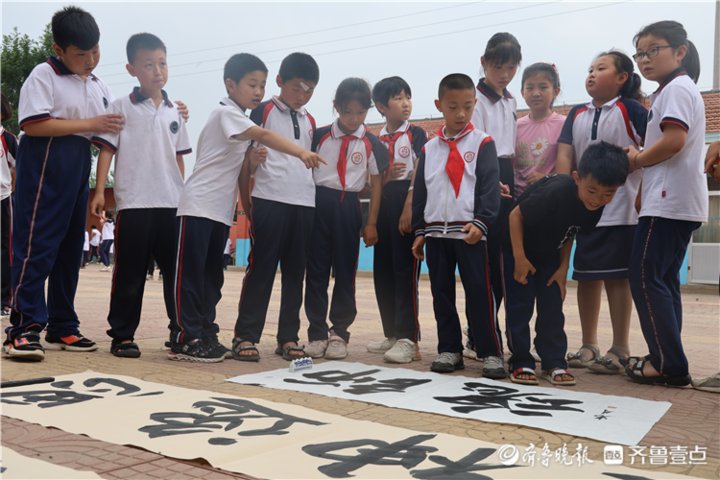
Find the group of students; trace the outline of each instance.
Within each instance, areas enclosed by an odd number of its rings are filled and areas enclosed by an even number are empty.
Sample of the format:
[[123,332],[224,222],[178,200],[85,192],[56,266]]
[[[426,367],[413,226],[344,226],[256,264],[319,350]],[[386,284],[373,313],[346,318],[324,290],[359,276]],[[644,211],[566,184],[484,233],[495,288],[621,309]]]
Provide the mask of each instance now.
[[[320,78],[317,62],[305,53],[292,53],[283,60],[276,78],[280,94],[263,102],[268,71],[261,59],[246,53],[233,55],[225,64],[223,78],[227,94],[210,115],[198,139],[194,171],[185,182],[183,156],[191,151],[184,105],[175,105],[163,89],[168,75],[165,44],[153,34],[134,34],[127,43],[128,72],[140,82],[132,93],[116,100],[92,71],[97,66],[99,31],[90,13],[69,6],[52,17],[54,57],[35,68],[22,87],[18,112],[24,134],[17,150],[17,183],[13,238],[11,325],[6,329],[5,355],[42,361],[45,347],[89,352],[98,346],[80,334],[74,307],[87,202],[91,142],[101,148],[91,211],[100,216],[104,206],[104,183],[115,156],[115,262],[108,319],[112,355],[138,358],[141,352],[133,337],[139,325],[147,261],[154,256],[163,273],[171,360],[218,362],[226,358],[256,362],[276,270],[280,265],[282,282],[276,353],[289,361],[304,356],[345,359],[356,310],[355,283],[360,237],[374,248],[374,281],[384,338],[366,346],[389,362],[408,363],[419,357],[418,284],[421,260],[427,260],[438,334],[438,355],[430,367],[435,373],[464,369],[462,328],[455,299],[456,267],[465,291],[468,345],[488,378],[506,378],[503,342],[497,314],[501,300],[505,303],[510,380],[537,385],[529,324],[537,305],[535,347],[544,378],[556,386],[576,383],[567,366],[588,366],[599,373],[626,373],[637,382],[684,385],[690,382],[680,335],[682,323],[678,273],[692,231],[707,218],[707,190],[701,162],[705,124],[703,101],[695,84],[699,74],[698,54],[679,22],[665,21],[646,26],[635,36],[635,61],[644,77],[661,85],[650,97],[650,112],[638,101],[640,80],[629,57],[618,51],[603,52],[592,61],[585,85],[592,100],[571,110],[567,118],[551,110],[561,87],[555,66],[537,62],[523,71],[521,91],[530,114],[516,121],[516,101],[507,89],[522,60],[519,42],[510,33],[493,34],[480,61],[486,76],[477,83],[462,73],[443,77],[435,104],[446,122],[430,141],[422,129],[408,122],[412,112],[411,87],[400,77],[384,78],[372,88],[361,78],[346,78],[337,88],[333,102],[338,119],[320,128],[305,108]],[[239,197],[250,220],[251,250],[242,288],[231,349],[219,343],[215,311],[223,283],[224,249]],[[562,307],[573,238],[578,234],[574,268],[583,330],[583,348],[568,356]],[[608,293],[614,336],[607,354],[599,356],[597,321],[603,282]],[[650,353],[644,357],[629,357],[629,320],[633,299]],[[378,137],[370,133],[364,122],[372,103],[387,121]],[[369,215],[364,227],[358,195],[370,185]],[[300,345],[300,307],[309,321],[307,346]],[[327,298],[331,270],[335,276],[332,297]],[[47,305],[42,287],[48,279]],[[47,327],[44,348],[39,335]]]

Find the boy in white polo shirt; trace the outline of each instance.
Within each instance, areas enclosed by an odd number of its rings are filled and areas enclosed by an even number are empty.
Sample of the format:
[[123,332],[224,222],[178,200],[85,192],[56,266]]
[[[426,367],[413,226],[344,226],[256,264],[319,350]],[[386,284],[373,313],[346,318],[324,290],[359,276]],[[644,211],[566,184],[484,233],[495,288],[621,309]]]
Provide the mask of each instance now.
[[[235,334],[246,345],[258,343],[263,329],[278,263],[282,272],[282,287],[276,352],[288,361],[305,356],[303,348],[298,345],[305,264],[312,232],[315,201],[315,187],[312,172],[286,154],[269,148],[266,161],[258,166],[254,174],[250,212],[252,245],[239,303]],[[304,107],[310,100],[319,79],[319,67],[309,54],[296,52],[289,55],[282,61],[276,80],[281,93],[252,110],[250,117],[256,124],[279,134],[305,149],[310,149],[315,129],[315,120]],[[249,349],[242,352],[253,359],[253,351]]]
[[[13,232],[13,244],[11,324],[6,330],[7,338],[2,349],[9,357],[40,362],[44,357],[44,349],[39,336],[47,326],[45,341],[47,348],[75,351],[94,351],[98,345],[80,334],[78,317],[74,307],[87,209],[88,182],[91,166],[90,139],[94,132],[117,132],[123,127],[122,115],[105,113],[112,96],[104,83],[92,73],[99,61],[99,30],[93,16],[78,7],[67,7],[55,13],[52,20],[53,49],[56,56],[35,67],[20,90],[19,111],[20,126],[25,132],[18,147]],[[45,300],[45,284],[47,280],[47,304]]]
[[168,71],[165,46],[159,38],[149,33],[140,33],[130,37],[127,44],[128,72],[141,83],[132,93],[113,102],[109,110],[125,117],[125,127],[120,134],[107,134],[96,137],[92,140],[102,148],[98,162],[96,191],[91,204],[91,211],[99,217],[104,206],[104,187],[111,161],[115,154],[115,174],[114,193],[118,210],[115,229],[115,261],[108,318],[110,328],[107,332],[112,339],[111,352],[114,356],[136,358],[140,356],[140,351],[133,339],[140,320],[147,265],[150,257],[154,257],[163,273],[164,295],[168,318],[172,319],[175,313],[173,297],[173,273],[175,268],[176,212],[183,184],[183,155],[191,152],[190,142],[183,119],[163,88],[167,81]]
[[[254,55],[243,53],[232,56],[225,65],[223,78],[228,95],[211,114],[199,137],[195,167],[183,190],[178,210],[179,230],[175,295],[177,325],[173,326],[169,359],[174,360],[202,362],[219,362],[224,359],[225,349],[217,340],[218,327],[215,321],[215,306],[220,299],[223,280],[223,251],[233,217],[238,196],[238,179],[251,141],[299,158],[309,168],[318,166],[322,161],[319,156],[271,131],[257,126],[245,114],[245,109],[258,107],[264,95],[268,67]],[[255,346],[243,344],[236,338],[233,342],[233,355],[247,360],[247,350],[257,361],[258,355]],[[259,163],[267,152],[260,146],[248,155],[252,163]]]

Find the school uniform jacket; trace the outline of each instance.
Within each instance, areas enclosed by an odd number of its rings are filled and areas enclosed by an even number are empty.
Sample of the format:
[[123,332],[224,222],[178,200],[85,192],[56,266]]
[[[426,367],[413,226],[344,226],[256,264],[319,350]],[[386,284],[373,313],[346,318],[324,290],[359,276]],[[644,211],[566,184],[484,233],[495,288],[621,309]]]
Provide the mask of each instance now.
[[470,122],[456,137],[458,150],[464,161],[464,169],[459,191],[457,196],[445,168],[450,151],[449,145],[439,137],[444,137],[443,130],[438,131],[437,136],[426,143],[420,156],[416,176],[413,200],[413,228],[416,236],[429,236],[462,239],[467,233],[461,231],[465,224],[472,223],[482,231],[484,235],[488,234],[498,214],[500,205],[499,168],[494,140],[487,134],[474,128]]

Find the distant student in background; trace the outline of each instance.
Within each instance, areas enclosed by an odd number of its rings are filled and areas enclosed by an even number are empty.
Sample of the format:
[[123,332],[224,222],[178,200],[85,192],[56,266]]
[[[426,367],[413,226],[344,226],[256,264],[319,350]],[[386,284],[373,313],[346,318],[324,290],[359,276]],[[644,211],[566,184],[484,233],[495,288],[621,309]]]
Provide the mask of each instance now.
[[411,232],[412,203],[413,193],[412,182],[418,158],[427,139],[425,131],[420,127],[407,123],[412,111],[411,88],[401,77],[389,77],[378,82],[373,89],[373,100],[377,109],[387,121],[378,137],[389,150],[389,167],[383,179],[382,201],[378,217],[378,242],[374,249],[373,274],[375,290],[385,339],[367,344],[367,350],[372,353],[383,353],[385,361],[393,363],[408,363],[419,358],[418,343],[420,334],[418,318],[418,294],[417,287],[421,264],[412,256],[412,243],[414,238]]
[[81,268],[85,268],[89,260],[90,248],[90,238],[89,234],[86,229],[84,233],[83,248],[83,255],[82,257]]
[[[2,271],[1,278],[1,295],[2,305],[1,316],[7,318],[10,314],[11,292],[11,278],[12,252],[11,241],[13,200],[12,196],[13,178],[15,167],[15,157],[17,153],[17,140],[15,136],[0,126],[0,138],[2,145],[0,152],[0,197],[2,201],[2,216],[0,220],[2,231],[0,267]],[[12,115],[12,110],[9,102],[3,93],[1,98],[2,108],[2,123],[10,119]]]
[[231,248],[232,242],[229,237],[226,242],[223,254],[224,256],[224,270],[227,270],[227,268],[230,264],[232,259],[231,254]]
[[[382,176],[388,166],[388,151],[375,136],[369,133],[364,123],[368,111],[372,104],[370,87],[365,80],[358,78],[347,78],[338,85],[333,103],[339,116],[332,124],[318,129],[313,139],[313,149],[329,163],[313,171],[316,188],[315,215],[306,277],[305,312],[309,322],[308,334],[309,342],[305,349],[306,354],[313,358],[342,359],[347,356],[347,346],[350,336],[349,328],[356,317],[355,280],[362,223],[362,215],[359,196],[370,176],[371,194],[368,220],[362,234],[366,246],[374,245],[378,242],[377,223],[382,193]],[[334,268],[335,280],[329,312],[330,329],[327,324],[328,310],[328,289],[331,267]]]
[[[594,373],[614,374],[623,373],[623,364],[629,354],[629,337],[632,302],[628,277],[631,250],[637,222],[636,200],[642,176],[641,172],[635,171],[629,175],[624,185],[619,188],[611,203],[604,208],[602,216],[595,229],[577,233],[573,278],[578,281],[577,294],[582,331],[582,346],[577,352],[568,354],[569,367],[589,367]],[[600,54],[592,62],[586,80],[586,89],[592,98],[588,104],[575,106],[569,113],[559,140],[558,169],[567,172],[580,159],[589,145],[603,141],[625,148],[629,145],[642,146],[645,135],[648,111],[638,102],[642,99],[639,76],[634,71],[632,61],[623,52],[609,51]],[[607,294],[613,333],[613,343],[605,355],[600,357],[597,333],[603,284]]]
[[[488,134],[495,140],[499,165],[499,180],[509,188],[509,194],[513,197],[514,187],[514,176],[512,162],[515,154],[516,116],[517,102],[507,88],[514,77],[522,60],[521,47],[517,39],[510,33],[503,32],[492,35],[481,58],[481,66],[486,76],[480,79],[477,85],[478,95],[472,119],[475,128]],[[503,238],[508,215],[513,203],[512,198],[502,198],[500,205],[500,209],[492,229],[488,233],[488,256],[491,284],[494,297],[494,307],[497,313],[503,296],[501,257]],[[496,378],[506,377],[501,348],[499,356],[492,355],[484,359],[484,371]]]
[[101,239],[101,231],[94,224],[91,228],[90,237],[90,254],[89,263],[98,262],[100,257],[99,250]]
[[104,266],[100,271],[109,271],[111,263],[110,250],[114,242],[114,237],[115,225],[113,216],[110,212],[105,212],[104,222],[102,226],[102,238],[100,246],[100,259]]
[[679,280],[679,272],[693,231],[708,219],[708,198],[707,181],[704,174],[702,153],[705,142],[705,112],[704,101],[696,85],[700,71],[699,55],[682,25],[674,21],[661,21],[644,27],[634,38],[636,50],[634,58],[643,77],[660,85],[651,96],[651,106],[644,151],[629,146],[628,152],[631,168],[643,170],[642,194],[640,216],[633,246],[630,267],[630,282],[633,298],[649,353],[646,357],[630,357],[625,369],[631,380],[639,383],[684,386],[690,383],[688,363],[682,344],[682,308]]

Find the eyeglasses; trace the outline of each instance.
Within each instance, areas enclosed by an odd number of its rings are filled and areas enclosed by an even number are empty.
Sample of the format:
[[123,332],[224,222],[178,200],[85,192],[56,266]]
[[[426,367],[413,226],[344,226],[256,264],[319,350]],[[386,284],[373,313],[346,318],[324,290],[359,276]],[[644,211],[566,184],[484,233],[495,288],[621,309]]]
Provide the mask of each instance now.
[[647,59],[651,59],[655,57],[659,54],[661,49],[666,48],[674,48],[670,45],[663,45],[659,46],[654,46],[650,48],[645,52],[639,51],[631,57],[637,62],[641,61],[645,56]]

